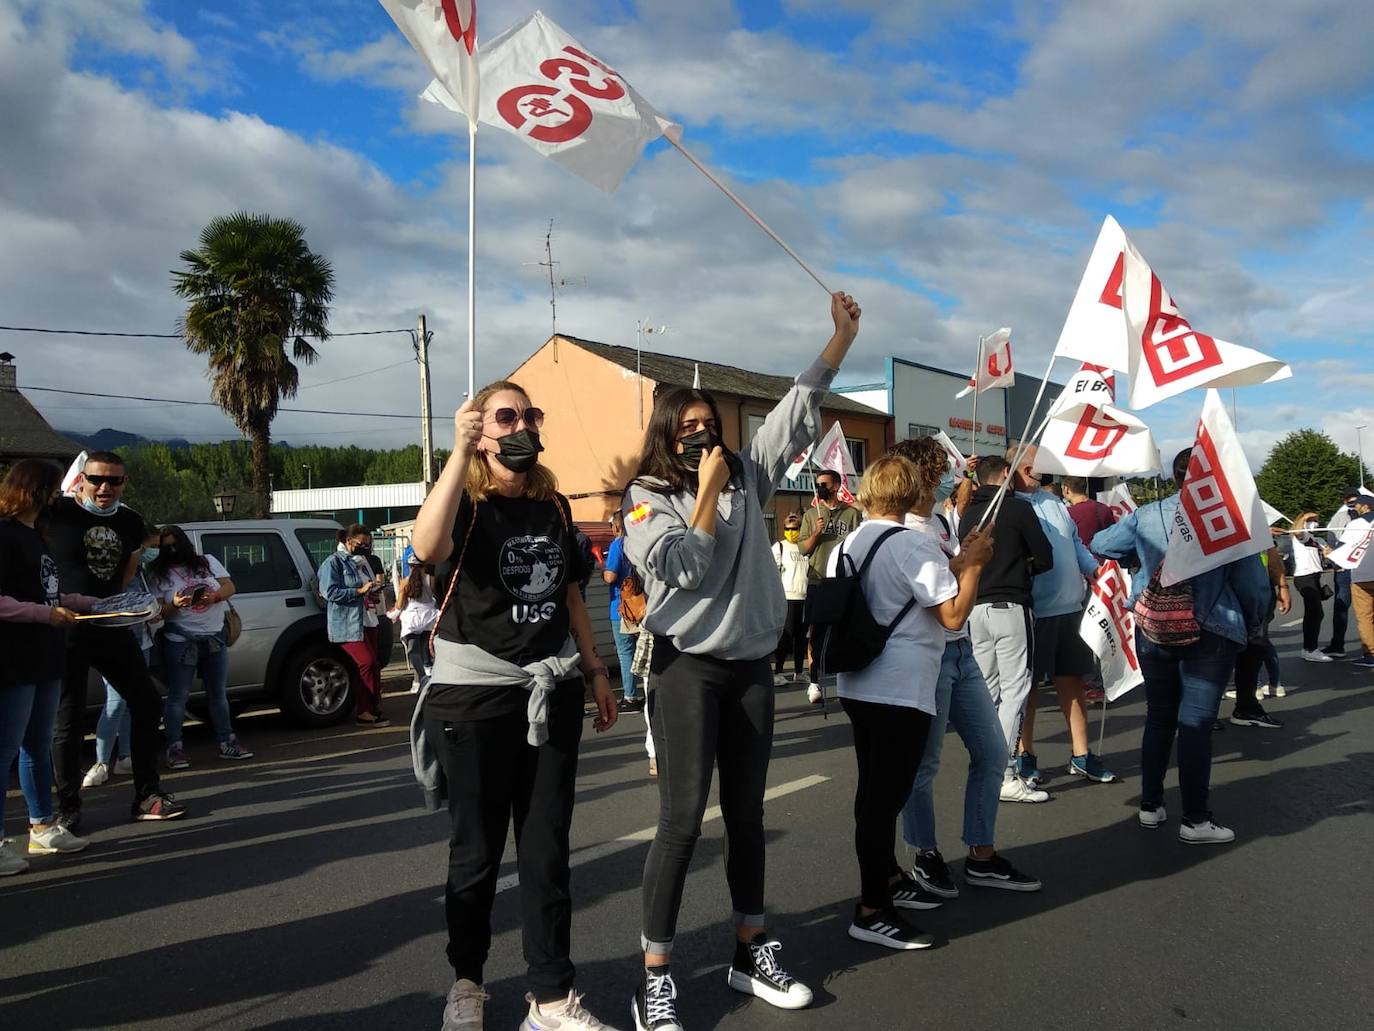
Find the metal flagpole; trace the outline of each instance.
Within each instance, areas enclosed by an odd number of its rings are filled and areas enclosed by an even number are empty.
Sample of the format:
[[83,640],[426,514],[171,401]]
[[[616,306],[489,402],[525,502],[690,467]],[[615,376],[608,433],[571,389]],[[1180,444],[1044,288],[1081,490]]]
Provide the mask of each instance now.
[[979,390],[978,379],[982,372],[984,347],[985,338],[980,334],[978,342],[977,359],[975,367],[972,417],[972,426],[970,431],[971,457],[977,457],[977,448],[976,435],[978,427],[977,415]]
[[469,115],[469,164],[468,187],[469,225],[468,258],[468,303],[467,326],[469,347],[468,362],[468,399],[475,397],[475,230],[476,150],[477,128],[475,120]]
[[1103,753],[1103,744],[1105,737],[1105,725],[1107,713],[1107,701],[1104,684],[1104,692],[1102,702],[1102,709],[1101,726],[1099,736],[1099,744],[1097,753],[1100,757]]

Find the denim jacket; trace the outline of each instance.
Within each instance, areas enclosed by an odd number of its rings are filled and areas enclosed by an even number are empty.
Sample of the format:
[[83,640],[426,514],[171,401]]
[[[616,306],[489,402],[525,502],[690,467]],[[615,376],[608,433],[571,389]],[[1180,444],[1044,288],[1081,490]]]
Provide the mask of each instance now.
[[1098,566],[1097,560],[1080,539],[1076,527],[1064,503],[1055,496],[1041,491],[1026,493],[1018,492],[1015,496],[1027,501],[1034,509],[1052,549],[1054,562],[1050,569],[1035,576],[1032,582],[1033,610],[1036,618],[1047,618],[1059,615],[1081,612],[1088,589],[1087,581],[1092,579]]
[[357,642],[364,640],[364,625],[363,618],[365,598],[357,590],[367,582],[348,553],[341,548],[324,560],[318,572],[318,590],[326,604],[327,637],[331,643]]
[[[1271,594],[1267,571],[1259,555],[1253,555],[1201,573],[1188,580],[1193,592],[1194,615],[1202,629],[1244,646],[1263,629],[1267,617]],[[1133,608],[1136,598],[1162,563],[1167,546],[1168,528],[1172,524],[1180,499],[1175,495],[1137,509],[1113,526],[1098,532],[1089,546],[1094,553],[1140,566],[1134,575],[1128,606]]]

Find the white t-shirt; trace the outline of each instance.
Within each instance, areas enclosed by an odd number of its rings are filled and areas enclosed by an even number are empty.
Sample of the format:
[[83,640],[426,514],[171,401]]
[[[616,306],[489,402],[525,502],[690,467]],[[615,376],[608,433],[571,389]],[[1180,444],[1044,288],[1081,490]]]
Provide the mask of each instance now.
[[[1374,525],[1369,517],[1358,517],[1350,520],[1342,532],[1341,545],[1360,543]],[[1374,546],[1366,551],[1360,566],[1351,571],[1351,579],[1353,583],[1361,583],[1374,582]]]
[[[958,582],[950,572],[947,559],[933,535],[904,531],[889,538],[865,576],[864,594],[871,613],[878,622],[889,625],[910,598],[917,602],[893,630],[884,650],[869,666],[859,672],[838,674],[838,694],[843,698],[915,708],[933,715],[936,711],[936,686],[945,644],[943,628],[930,608],[958,594]],[[857,567],[885,529],[901,525],[885,520],[869,520],[848,535],[830,557],[828,573],[833,574],[842,553],[851,555]]]
[[408,597],[404,606],[398,614],[403,638],[425,633],[431,630],[438,619],[438,611],[430,577],[426,575],[421,580],[422,588],[418,597]]
[[788,600],[805,600],[807,591],[809,571],[808,558],[801,551],[799,544],[783,540],[774,543],[772,549],[775,562],[778,566],[785,595]]
[[1323,569],[1322,560],[1322,552],[1315,539],[1309,532],[1295,536],[1293,545],[1294,563],[1294,577],[1321,573]]
[[[220,578],[230,578],[228,573],[215,556],[205,555],[208,573],[195,573],[187,566],[173,566],[165,577],[152,584],[155,591],[166,603],[172,603],[177,595],[191,594],[197,587],[203,586],[207,595],[220,590]],[[204,603],[187,608],[177,608],[166,620],[166,636],[172,640],[186,640],[188,636],[204,636],[218,633],[224,626],[227,603],[222,602]]]
[[[365,628],[379,627],[378,602],[381,592],[369,592],[363,602],[363,624]],[[365,579],[370,581],[377,575],[367,557],[361,554],[351,554],[349,556],[360,573]]]
[[[928,517],[919,516],[913,513],[907,513],[904,520],[904,526],[927,534],[937,539],[948,566],[948,559],[959,554],[960,544],[957,538],[952,532],[948,523],[934,514]],[[959,630],[953,631],[943,628],[946,641],[966,639],[970,636],[967,622]]]

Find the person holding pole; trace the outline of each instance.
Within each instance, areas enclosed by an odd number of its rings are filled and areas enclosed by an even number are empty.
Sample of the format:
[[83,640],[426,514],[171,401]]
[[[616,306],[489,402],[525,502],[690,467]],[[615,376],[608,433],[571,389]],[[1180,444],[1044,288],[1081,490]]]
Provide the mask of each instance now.
[[727,843],[726,877],[733,906],[734,952],[727,976],[729,987],[789,1010],[810,1005],[812,990],[792,978],[778,961],[779,944],[765,928],[763,801],[773,733],[774,690],[770,662],[787,614],[784,592],[771,551],[763,510],[795,455],[820,434],[820,403],[858,332],[861,310],[853,298],[838,292],[831,297],[832,336],[820,355],[767,417],[746,450],[736,453],[723,447],[721,414],[709,392],[679,387],[658,397],[647,428],[639,468],[625,495],[626,552],[646,583],[647,606],[642,625],[654,634],[648,711],[656,746],[661,810],[644,871],[642,932],[644,974],[631,1002],[636,1031],[681,1031],[670,963],[685,883],[716,768]]
[[[843,482],[841,473],[826,468],[815,475],[815,505],[803,515],[799,532],[799,548],[810,564],[809,581],[814,582],[824,578],[830,556],[847,535],[859,526],[864,516],[858,509],[840,499],[840,489]],[[808,687],[808,701],[815,705],[821,701],[821,690],[814,661],[810,666],[810,681]]]

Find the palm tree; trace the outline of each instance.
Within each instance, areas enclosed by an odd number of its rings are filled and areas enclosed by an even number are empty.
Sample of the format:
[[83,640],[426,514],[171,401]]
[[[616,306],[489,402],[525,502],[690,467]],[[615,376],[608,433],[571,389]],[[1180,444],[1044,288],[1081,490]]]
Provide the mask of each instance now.
[[199,248],[179,254],[187,269],[173,272],[175,293],[190,302],[178,327],[190,352],[207,356],[212,398],[252,442],[253,486],[266,513],[270,512],[270,430],[281,399],[295,397],[299,381],[297,363],[312,364],[319,354],[305,338],[328,338],[328,304],[333,295],[333,269],[327,260],[311,252],[304,239],[304,226],[293,220],[240,212],[213,219],[201,232]]

